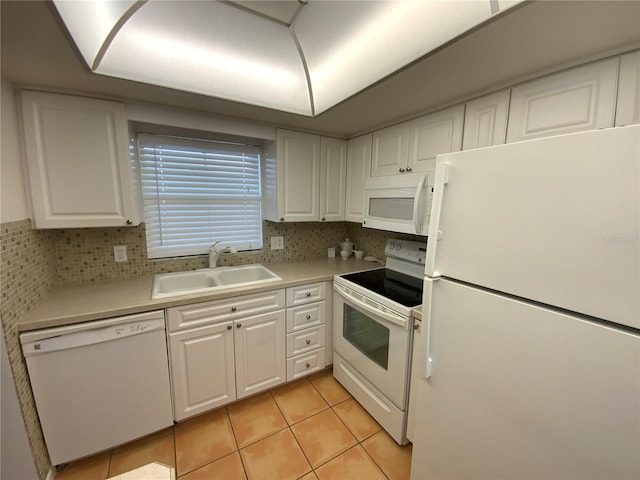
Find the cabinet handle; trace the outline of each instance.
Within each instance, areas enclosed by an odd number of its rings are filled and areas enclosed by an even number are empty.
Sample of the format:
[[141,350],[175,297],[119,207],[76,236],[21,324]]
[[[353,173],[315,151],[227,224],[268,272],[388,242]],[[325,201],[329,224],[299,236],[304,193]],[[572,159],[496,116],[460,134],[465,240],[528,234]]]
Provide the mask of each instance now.
[[307,314],[306,317],[307,320],[310,320],[311,318],[310,314]]
[[324,217],[322,217],[322,221],[325,221],[327,219]]
[[241,328],[242,324],[241,323],[237,323],[236,326],[236,328]]
[[306,295],[308,297],[312,296],[311,295],[311,292],[307,292]]
[[280,217],[280,221],[284,221],[286,219],[284,217]]
[[133,220],[127,219],[126,222],[127,225],[132,225],[133,222],[131,221]]
[[416,322],[413,326],[414,330],[418,330],[420,328],[420,324]]
[[232,306],[231,309],[232,312],[236,312],[237,308],[236,306]]
[[308,345],[311,343],[310,339],[307,339],[306,342],[307,346]]
[[306,368],[310,368],[311,364],[308,362],[304,365],[306,365]]
[[412,168],[411,167],[407,167],[406,170],[406,172],[411,172],[412,170]]
[[400,173],[404,173],[405,171],[405,169],[404,168],[400,168],[399,171]]
[[231,330],[232,329],[232,325],[227,325],[227,330]]

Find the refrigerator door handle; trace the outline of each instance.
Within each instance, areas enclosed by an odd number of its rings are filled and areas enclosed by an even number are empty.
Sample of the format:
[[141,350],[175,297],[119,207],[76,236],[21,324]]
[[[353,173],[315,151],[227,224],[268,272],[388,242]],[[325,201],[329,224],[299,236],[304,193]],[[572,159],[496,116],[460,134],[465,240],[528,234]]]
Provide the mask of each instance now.
[[431,347],[432,341],[431,337],[432,309],[432,305],[433,291],[435,284],[440,278],[434,278],[426,277],[423,292],[423,319],[422,323],[424,328],[423,337],[425,357],[421,362],[420,369],[420,376],[425,379],[431,378],[432,373],[432,366],[433,364],[431,355],[432,351]]
[[422,201],[422,193],[428,174],[425,174],[423,178],[419,182],[417,186],[414,200],[413,215],[413,221],[415,229],[416,234],[421,234],[422,227],[423,223],[423,217],[422,210],[423,212]]
[[437,242],[442,238],[442,233],[439,229],[441,212],[445,186],[449,181],[449,173],[450,165],[448,164],[439,162],[436,167],[434,186],[434,192],[431,215],[431,219],[427,236],[433,240],[429,242],[429,247],[427,251],[425,262],[425,272],[428,277],[440,277],[439,273],[435,271],[435,262],[437,246]]

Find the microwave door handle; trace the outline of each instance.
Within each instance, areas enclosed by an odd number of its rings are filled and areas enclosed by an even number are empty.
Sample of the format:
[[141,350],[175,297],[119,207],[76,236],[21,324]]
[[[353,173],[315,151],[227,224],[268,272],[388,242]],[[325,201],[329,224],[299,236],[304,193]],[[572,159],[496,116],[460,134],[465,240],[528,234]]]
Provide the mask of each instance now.
[[416,193],[414,198],[413,215],[413,221],[415,229],[416,234],[420,234],[422,226],[422,195],[423,188],[427,178],[428,174],[425,174],[421,179],[416,188]]

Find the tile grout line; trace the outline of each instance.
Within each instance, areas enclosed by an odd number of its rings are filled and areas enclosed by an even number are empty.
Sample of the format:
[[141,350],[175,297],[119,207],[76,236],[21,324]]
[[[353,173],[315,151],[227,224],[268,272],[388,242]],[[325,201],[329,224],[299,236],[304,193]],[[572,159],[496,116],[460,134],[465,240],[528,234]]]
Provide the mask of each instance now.
[[[244,462],[242,454],[240,453],[241,447],[240,449],[239,443],[237,439],[235,429],[231,420],[231,415],[230,417],[228,406],[224,408],[226,408],[227,414],[236,446],[235,452],[237,452],[242,466],[245,477],[247,480],[249,477],[247,467]],[[220,458],[225,458],[225,457],[234,453],[233,451],[232,453]],[[246,446],[242,448],[244,448],[249,445],[244,445]],[[270,389],[269,392],[270,394]],[[216,461],[218,460],[213,460]],[[209,462],[212,463],[214,462]]]

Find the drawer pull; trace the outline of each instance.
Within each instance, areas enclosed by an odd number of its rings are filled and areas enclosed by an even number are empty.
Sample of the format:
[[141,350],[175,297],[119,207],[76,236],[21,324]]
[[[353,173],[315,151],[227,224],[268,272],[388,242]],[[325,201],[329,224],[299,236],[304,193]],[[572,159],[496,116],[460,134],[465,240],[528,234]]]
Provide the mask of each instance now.
[[241,323],[237,323],[236,326],[237,328],[241,328],[242,324]]
[[306,339],[306,343],[308,346],[311,342],[311,340],[310,339]]
[[306,364],[306,368],[310,368],[311,365],[308,361]]
[[311,319],[311,315],[309,314],[307,314],[306,317],[307,320],[310,320]]
[[227,330],[231,330],[232,329],[232,325],[227,325]]
[[234,312],[238,311],[237,310],[237,308],[238,307],[235,306],[231,307],[231,311]]
[[311,295],[311,292],[307,292],[306,295],[308,297],[312,296]]

